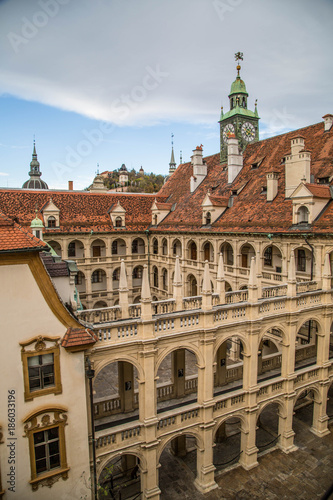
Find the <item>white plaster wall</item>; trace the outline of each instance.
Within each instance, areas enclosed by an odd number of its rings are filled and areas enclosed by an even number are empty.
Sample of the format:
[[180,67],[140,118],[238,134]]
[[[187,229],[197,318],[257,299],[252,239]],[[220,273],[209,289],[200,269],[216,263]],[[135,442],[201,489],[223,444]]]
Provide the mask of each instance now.
[[[24,402],[24,389],[20,342],[25,341],[37,335],[64,336],[66,329],[54,315],[48,306],[36,283],[28,265],[13,265],[11,266],[0,266],[0,287],[1,331],[2,346],[0,353],[0,420],[4,436],[4,443],[0,445],[2,485],[6,491],[4,500],[14,499],[35,500],[55,499],[60,500],[90,498],[91,492],[85,485],[83,476],[89,481],[89,459],[87,417],[84,375],[84,353],[67,353],[64,348],[60,348],[60,364],[62,388],[62,394],[56,395],[52,394],[38,397],[28,402]],[[23,420],[30,413],[45,405],[52,407],[53,403],[67,407],[68,424],[65,428],[66,447],[69,476],[65,482],[61,477],[51,488],[39,486],[38,490],[33,492],[29,482],[31,478],[28,438],[23,437]],[[15,432],[16,464],[16,484],[15,493],[7,490],[6,475],[9,471],[7,444],[9,439],[7,424],[7,404],[8,390],[16,390],[16,427]]]

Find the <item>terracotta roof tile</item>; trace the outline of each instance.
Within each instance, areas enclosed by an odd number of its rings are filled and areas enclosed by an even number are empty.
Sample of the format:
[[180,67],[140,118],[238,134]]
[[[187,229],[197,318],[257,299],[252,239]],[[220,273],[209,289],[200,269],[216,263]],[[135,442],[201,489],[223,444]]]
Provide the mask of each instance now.
[[309,191],[313,194],[313,196],[320,198],[326,198],[330,199],[331,195],[329,186],[325,185],[311,184],[305,184],[305,185]]
[[29,250],[34,250],[38,251],[48,249],[48,245],[39,239],[8,217],[2,212],[0,210],[0,252],[20,251]]
[[61,342],[62,347],[67,348],[74,348],[82,346],[88,346],[94,344],[98,339],[96,335],[90,329],[86,328],[76,328],[70,327],[66,332]]

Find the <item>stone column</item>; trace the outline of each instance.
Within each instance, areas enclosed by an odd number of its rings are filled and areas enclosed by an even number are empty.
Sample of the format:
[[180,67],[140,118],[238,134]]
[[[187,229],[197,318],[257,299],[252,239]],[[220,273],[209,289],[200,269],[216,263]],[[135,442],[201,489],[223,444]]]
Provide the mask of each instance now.
[[121,262],[120,274],[119,287],[119,304],[121,308],[121,317],[122,319],[127,318],[129,318],[129,292],[127,284],[127,279],[124,259],[122,259]]
[[326,413],[327,409],[327,397],[329,386],[329,379],[319,384],[319,391],[320,395],[318,400],[318,395],[315,395],[313,406],[313,422],[311,427],[311,431],[316,435],[320,437],[330,434],[330,430],[328,428],[328,422],[329,418]]
[[185,365],[185,349],[179,349],[172,352],[172,379],[174,387],[174,393],[176,397],[181,397],[185,395],[185,376],[186,372]]
[[142,498],[146,500],[159,500],[160,496],[160,490],[158,486],[158,471],[157,448],[158,443],[157,436],[157,403],[155,377],[156,349],[155,340],[145,342],[144,348],[140,353],[140,364],[145,378],[139,381],[139,416],[140,422],[143,426],[142,431],[144,438],[144,442],[141,446],[145,459],[146,465],[146,469],[142,470],[141,478]]
[[203,494],[207,493],[212,490],[218,487],[218,486],[214,479],[214,475],[215,467],[213,464],[213,434],[214,422],[210,423],[212,424],[207,424],[202,427],[201,435],[203,440],[203,449],[198,446],[197,453],[197,476],[194,482],[194,484],[199,491]]
[[247,424],[245,429],[242,422],[241,435],[241,453],[239,462],[245,470],[250,470],[258,465],[257,457],[258,449],[256,446],[256,434],[257,412],[257,408],[252,408],[247,410]]
[[219,348],[217,352],[216,374],[216,385],[218,386],[222,386],[226,384],[227,383],[226,379],[227,369],[227,342],[225,341]]
[[176,311],[182,310],[183,308],[183,301],[184,293],[180,268],[179,256],[176,257],[174,276],[173,289],[173,297],[175,300],[175,305]]
[[171,449],[172,453],[176,456],[182,457],[186,456],[187,452],[186,445],[186,435],[181,435],[172,440],[171,445]]
[[280,436],[279,440],[277,444],[280,449],[285,453],[289,453],[297,450],[298,448],[294,443],[294,439],[295,433],[292,427],[293,423],[294,405],[294,394],[286,394],[284,400],[284,408],[283,413],[279,407],[279,416],[278,433]]
[[119,394],[121,402],[121,407],[123,412],[131,412],[134,408],[134,385],[133,366],[131,363],[120,361],[118,364],[118,380]]

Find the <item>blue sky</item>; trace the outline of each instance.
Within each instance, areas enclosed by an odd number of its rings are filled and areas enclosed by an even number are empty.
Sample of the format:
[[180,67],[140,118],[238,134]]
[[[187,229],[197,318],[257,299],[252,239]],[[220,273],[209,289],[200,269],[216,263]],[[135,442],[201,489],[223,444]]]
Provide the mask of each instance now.
[[68,180],[73,180],[76,190],[90,185],[99,163],[99,171],[118,169],[123,162],[128,167],[167,175],[171,149],[171,132],[174,136],[175,156],[178,163],[181,149],[184,161],[189,161],[193,148],[202,143],[205,156],[219,151],[219,117],[221,104],[227,109],[230,86],[236,75],[234,53],[241,50],[244,54],[241,73],[249,93],[248,107],[254,110],[254,101],[258,98],[261,138],[318,122],[325,113],[333,113],[332,84],[332,36],[333,1],[326,0],[190,0],[1,0],[0,5],[0,168],[0,186],[20,187],[28,177],[34,134],[43,178],[52,189],[66,189]]

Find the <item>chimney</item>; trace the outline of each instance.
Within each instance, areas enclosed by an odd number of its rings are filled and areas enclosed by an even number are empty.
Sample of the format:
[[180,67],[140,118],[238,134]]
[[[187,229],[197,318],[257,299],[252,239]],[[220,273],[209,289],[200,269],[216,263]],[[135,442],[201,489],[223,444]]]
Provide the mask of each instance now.
[[276,196],[278,192],[278,173],[276,172],[271,172],[266,175],[267,181],[267,201],[273,201]]
[[207,175],[207,165],[203,161],[202,153],[203,149],[202,144],[201,146],[197,146],[195,150],[193,150],[193,154],[191,158],[192,162],[193,170],[193,175],[190,180],[190,188],[191,194],[198,187]]
[[304,136],[296,136],[291,139],[291,153],[285,156],[285,197],[288,199],[301,182],[310,183],[311,179],[310,173],[311,157],[311,153],[305,150]]
[[73,181],[68,181],[68,189],[69,191],[73,191]]
[[327,114],[323,116],[324,122],[324,131],[329,131],[331,129],[333,122],[333,115],[331,114]]
[[227,141],[227,153],[228,175],[228,183],[231,184],[237,176],[243,167],[243,156],[239,149],[238,139],[236,138],[234,134],[230,134]]

